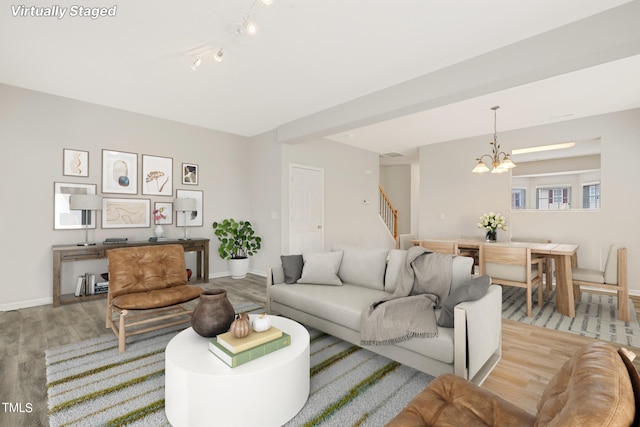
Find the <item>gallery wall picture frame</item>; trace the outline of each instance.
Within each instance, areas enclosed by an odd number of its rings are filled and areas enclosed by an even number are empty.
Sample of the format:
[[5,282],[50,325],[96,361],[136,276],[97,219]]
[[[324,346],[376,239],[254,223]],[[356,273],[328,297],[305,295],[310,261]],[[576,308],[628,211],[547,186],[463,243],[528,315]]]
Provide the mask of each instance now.
[[150,199],[124,198],[103,198],[102,223],[102,228],[141,228],[150,227],[151,223]]
[[136,153],[132,153],[103,149],[102,152],[102,193],[138,194],[137,185],[137,178],[138,156]]
[[[70,209],[69,199],[72,194],[87,194],[96,195],[96,184],[82,184],[74,183],[54,182],[54,229],[83,229],[84,225],[82,219],[82,211]],[[89,211],[89,217],[88,228],[96,229],[96,212]]]
[[171,196],[173,193],[173,158],[148,155],[142,154],[142,194],[147,195],[152,195]]
[[154,211],[159,211],[165,218],[158,219],[155,223],[159,225],[168,225],[173,224],[173,202],[154,202]]
[[84,177],[89,177],[89,152],[87,151],[63,148],[63,175],[67,176]]
[[199,165],[192,163],[182,163],[182,167],[181,171],[182,175],[182,184],[187,185],[198,185],[199,173]]
[[[176,192],[176,198],[192,198],[196,200],[196,211],[188,212],[186,214],[186,227],[203,227],[203,190],[190,190],[178,189]],[[181,212],[176,212],[176,225],[181,227],[185,225],[185,213]]]

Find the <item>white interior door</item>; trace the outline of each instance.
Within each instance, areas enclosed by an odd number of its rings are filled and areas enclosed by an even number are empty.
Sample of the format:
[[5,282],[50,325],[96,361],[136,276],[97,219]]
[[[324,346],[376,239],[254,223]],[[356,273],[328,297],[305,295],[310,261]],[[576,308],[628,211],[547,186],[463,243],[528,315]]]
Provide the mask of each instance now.
[[324,170],[320,169],[297,165],[290,165],[290,194],[289,198],[290,204],[289,250],[290,254],[299,254],[304,251],[311,252],[322,252],[324,248],[324,230],[323,215],[324,193]]

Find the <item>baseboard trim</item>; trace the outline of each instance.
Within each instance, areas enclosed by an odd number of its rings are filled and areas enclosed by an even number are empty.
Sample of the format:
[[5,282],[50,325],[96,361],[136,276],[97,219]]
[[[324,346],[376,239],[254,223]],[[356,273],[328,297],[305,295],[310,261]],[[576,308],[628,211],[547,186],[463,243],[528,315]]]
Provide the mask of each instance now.
[[0,312],[18,310],[18,309],[29,308],[39,306],[52,304],[53,302],[52,296],[46,298],[34,299],[21,301],[5,304],[0,305]]

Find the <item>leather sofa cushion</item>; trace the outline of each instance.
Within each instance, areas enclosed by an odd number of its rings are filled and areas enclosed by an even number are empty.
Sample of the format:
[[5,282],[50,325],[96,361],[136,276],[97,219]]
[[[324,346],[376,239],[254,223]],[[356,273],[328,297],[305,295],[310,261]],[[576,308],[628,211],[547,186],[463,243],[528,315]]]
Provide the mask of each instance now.
[[187,276],[184,255],[184,248],[180,245],[160,245],[156,246],[147,246],[109,249],[107,253],[109,274],[109,292],[112,297],[133,293],[146,292],[174,287],[187,285]]
[[632,384],[626,366],[614,347],[604,342],[596,342],[577,351],[563,366],[549,382],[538,405],[537,425],[556,425],[566,427],[583,427],[588,426],[607,427],[632,425],[635,414],[635,400]]
[[453,427],[468,426],[525,427],[534,425],[535,417],[514,405],[486,390],[453,374],[442,374],[435,379],[420,393],[392,420],[388,423],[386,427],[429,426]]
[[122,294],[112,299],[112,304],[121,309],[135,310],[140,309],[148,309],[165,307],[189,301],[200,296],[202,289],[197,286],[184,285],[163,289],[146,291],[127,294]]

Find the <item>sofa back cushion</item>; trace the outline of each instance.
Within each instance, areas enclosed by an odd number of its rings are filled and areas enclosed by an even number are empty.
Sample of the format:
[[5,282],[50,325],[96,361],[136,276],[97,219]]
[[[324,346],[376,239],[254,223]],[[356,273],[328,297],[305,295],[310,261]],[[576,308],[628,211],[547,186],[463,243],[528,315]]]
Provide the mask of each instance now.
[[386,249],[375,249],[353,248],[344,247],[342,260],[338,274],[343,283],[347,283],[377,290],[384,290],[384,286],[386,262],[389,251]]
[[301,276],[297,283],[306,284],[315,284],[341,286],[342,282],[338,276],[338,274],[343,256],[343,251],[335,251],[331,252],[302,252],[304,262]]
[[406,262],[407,250],[395,249],[391,249],[389,253],[385,275],[385,281],[384,290],[390,293],[394,293],[400,276],[400,273]]
[[553,425],[567,427],[596,426],[600,427],[629,426],[633,424],[635,413],[635,400],[631,379],[624,363],[614,347],[605,342],[595,342],[577,351],[563,366],[549,382],[538,405],[538,413],[536,417],[536,425],[541,426]]

